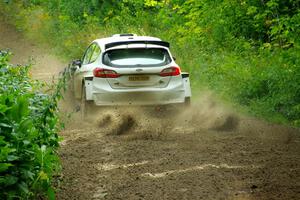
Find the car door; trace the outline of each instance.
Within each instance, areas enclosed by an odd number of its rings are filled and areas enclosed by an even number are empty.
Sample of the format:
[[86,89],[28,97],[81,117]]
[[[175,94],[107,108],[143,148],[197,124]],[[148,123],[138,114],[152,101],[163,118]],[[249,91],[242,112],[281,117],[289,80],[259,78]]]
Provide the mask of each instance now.
[[76,98],[81,98],[81,94],[82,84],[84,81],[85,77],[93,76],[93,69],[99,65],[98,62],[99,55],[101,54],[101,49],[98,45],[97,43],[92,43],[87,49],[82,59],[82,63],[79,69],[75,71],[74,76],[75,81],[74,82],[75,86],[74,84]]

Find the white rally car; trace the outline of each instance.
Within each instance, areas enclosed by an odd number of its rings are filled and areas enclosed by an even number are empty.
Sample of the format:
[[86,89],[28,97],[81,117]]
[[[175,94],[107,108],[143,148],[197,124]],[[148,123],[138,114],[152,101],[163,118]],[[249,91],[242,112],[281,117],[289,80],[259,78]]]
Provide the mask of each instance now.
[[112,106],[135,105],[157,105],[180,104],[189,104],[191,95],[189,74],[181,71],[169,49],[169,43],[155,37],[137,36],[134,34],[118,34],[107,38],[97,39],[90,44],[81,60],[73,61],[69,68],[73,81],[72,86],[75,98],[81,100],[81,108],[82,112],[86,112],[87,105],[91,103],[98,106]]

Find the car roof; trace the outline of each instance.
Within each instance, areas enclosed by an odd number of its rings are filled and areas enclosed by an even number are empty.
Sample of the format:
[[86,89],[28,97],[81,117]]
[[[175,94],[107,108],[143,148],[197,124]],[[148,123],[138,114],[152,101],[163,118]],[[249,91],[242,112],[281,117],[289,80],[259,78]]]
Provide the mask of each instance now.
[[105,45],[110,43],[119,42],[136,41],[150,41],[148,40],[155,41],[163,41],[159,38],[147,36],[138,36],[131,34],[133,35],[127,36],[129,35],[123,36],[119,35],[115,35],[111,37],[103,38],[94,40],[93,43],[97,43],[103,51],[104,49],[105,51]]

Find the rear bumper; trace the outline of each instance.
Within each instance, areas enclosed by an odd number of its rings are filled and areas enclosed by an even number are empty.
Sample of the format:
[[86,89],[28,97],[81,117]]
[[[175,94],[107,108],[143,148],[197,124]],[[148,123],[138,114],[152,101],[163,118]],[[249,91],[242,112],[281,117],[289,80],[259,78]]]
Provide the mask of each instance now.
[[179,84],[177,85],[171,85],[165,88],[149,88],[127,89],[112,89],[109,87],[99,87],[93,86],[92,95],[92,99],[96,105],[102,106],[135,105],[163,105],[168,104],[185,103],[185,90],[183,84]]

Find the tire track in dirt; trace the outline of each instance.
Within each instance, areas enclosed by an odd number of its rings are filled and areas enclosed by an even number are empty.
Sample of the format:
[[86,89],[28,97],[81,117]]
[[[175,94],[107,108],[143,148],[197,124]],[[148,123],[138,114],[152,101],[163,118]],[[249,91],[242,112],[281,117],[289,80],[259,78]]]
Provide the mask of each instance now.
[[[130,115],[136,123],[130,130],[118,135],[109,129],[101,128],[92,135],[93,142],[85,137],[85,146],[80,149],[84,152],[80,155],[89,155],[87,161],[81,160],[85,163],[89,163],[90,170],[96,177],[93,182],[86,182],[86,188],[95,188],[85,192],[80,191],[74,196],[67,196],[74,199],[78,194],[81,199],[209,199],[297,199],[299,195],[299,134],[298,130],[265,123],[254,119],[240,118],[238,126],[228,131],[216,131],[215,124],[223,125],[228,120],[219,120],[227,116],[232,117],[232,114],[222,114],[220,106],[210,107],[210,111],[204,114],[203,107],[199,108],[195,107],[190,111],[192,119],[183,116],[187,124],[182,124],[179,118],[174,121],[180,125],[163,121],[164,128],[154,127],[161,119],[147,115],[143,116],[144,112],[118,110],[117,113],[126,112],[118,116],[113,112],[110,117],[121,123],[126,123],[128,120],[120,121],[120,116]],[[102,120],[94,118],[94,123],[88,125],[91,130]],[[78,141],[72,141],[69,146],[76,146]],[[81,180],[85,175],[85,170],[82,170],[82,175]],[[218,113],[217,117],[213,120],[214,113]],[[147,125],[147,120],[151,126]]]
[[[204,95],[200,98],[194,100],[191,109],[167,115],[163,112],[139,108],[127,109],[99,109],[92,114],[89,123],[83,123],[75,112],[72,118],[66,120],[66,129],[60,133],[65,139],[61,144],[60,155],[63,167],[62,174],[57,183],[58,190],[57,199],[188,199],[292,199],[300,199],[300,134],[299,130],[269,123],[237,115],[214,100],[211,95]],[[36,63],[33,67],[32,74],[34,78],[48,81],[66,65],[40,47],[26,40],[0,17],[0,48],[10,48],[14,52],[13,63],[25,63],[29,57],[34,57]],[[66,94],[66,99],[61,103],[62,113],[73,112],[75,103],[70,98],[70,94]]]

